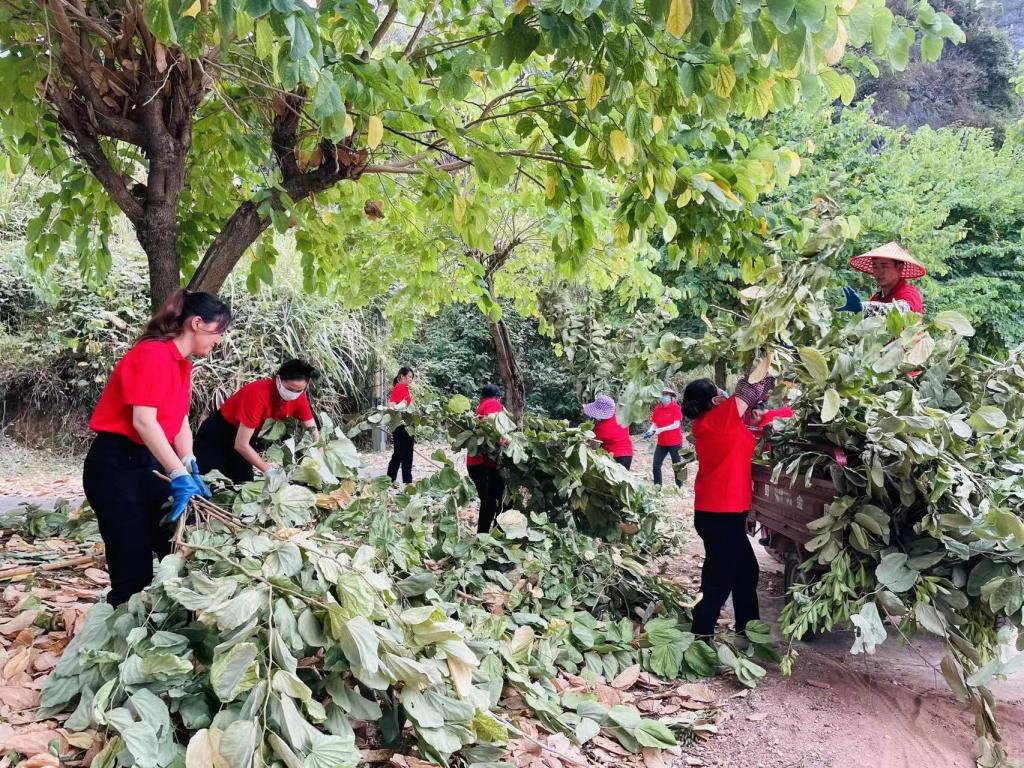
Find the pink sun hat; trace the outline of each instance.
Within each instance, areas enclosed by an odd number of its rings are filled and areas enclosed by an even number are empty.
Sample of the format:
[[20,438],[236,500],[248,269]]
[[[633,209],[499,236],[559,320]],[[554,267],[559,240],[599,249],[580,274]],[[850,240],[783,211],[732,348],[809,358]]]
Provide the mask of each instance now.
[[594,401],[583,406],[583,413],[596,421],[602,421],[614,416],[616,408],[615,403],[611,397],[602,394],[596,396]]

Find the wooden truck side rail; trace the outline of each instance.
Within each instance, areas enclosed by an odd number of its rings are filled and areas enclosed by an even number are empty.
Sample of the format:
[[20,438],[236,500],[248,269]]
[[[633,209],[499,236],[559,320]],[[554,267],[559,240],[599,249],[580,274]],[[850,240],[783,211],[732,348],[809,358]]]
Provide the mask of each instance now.
[[824,515],[825,507],[834,500],[836,492],[831,481],[812,477],[810,485],[806,485],[803,476],[795,478],[782,474],[776,482],[772,482],[772,468],[756,464],[752,469],[753,493],[752,521],[760,524],[767,540],[764,546],[784,560],[791,551],[802,557],[806,555],[804,545],[815,535],[806,528],[808,523]]

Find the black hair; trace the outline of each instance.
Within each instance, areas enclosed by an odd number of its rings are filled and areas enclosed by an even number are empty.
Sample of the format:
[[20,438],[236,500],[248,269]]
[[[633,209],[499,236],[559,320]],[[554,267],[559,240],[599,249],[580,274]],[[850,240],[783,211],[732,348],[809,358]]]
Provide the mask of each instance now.
[[412,373],[415,377],[415,372],[413,368],[409,367],[401,367],[393,381],[393,385],[397,385],[400,378],[406,375]]
[[714,406],[713,399],[719,395],[719,388],[709,379],[698,379],[688,384],[684,390],[681,410],[686,417],[693,420],[710,410]]
[[481,389],[480,394],[482,398],[501,398],[501,392],[500,388],[493,384],[486,384]]
[[302,380],[308,382],[319,377],[319,372],[309,363],[300,359],[290,359],[281,365],[277,371],[277,376],[283,381],[293,381]]
[[144,329],[138,341],[149,340],[167,340],[176,338],[182,333],[190,317],[198,317],[204,322],[217,324],[217,332],[223,332],[230,324],[232,313],[229,305],[216,295],[204,292],[193,292],[186,289],[179,289],[172,293],[161,307],[152,317]]

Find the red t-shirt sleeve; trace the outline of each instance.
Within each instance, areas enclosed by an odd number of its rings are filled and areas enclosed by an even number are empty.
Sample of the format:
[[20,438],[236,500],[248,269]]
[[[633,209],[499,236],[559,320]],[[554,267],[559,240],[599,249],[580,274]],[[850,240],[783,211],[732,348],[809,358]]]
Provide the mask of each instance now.
[[261,428],[270,411],[267,393],[259,386],[261,382],[254,382],[243,387],[238,394],[239,400],[235,409],[239,424],[257,430]]
[[901,286],[900,290],[895,294],[894,298],[906,301],[912,311],[923,316],[924,310],[922,296],[916,287],[908,283]]
[[493,399],[488,399],[481,402],[478,407],[476,412],[479,417],[485,417],[502,411],[502,406],[499,400]]
[[303,422],[312,421],[314,418],[308,398],[307,394],[304,393],[295,401],[296,405],[295,412],[296,418]]
[[394,385],[389,398],[389,402],[392,404],[397,404],[402,403],[411,404],[411,395],[406,385],[401,384]]
[[174,362],[167,352],[163,343],[153,342],[143,342],[132,348],[125,356],[121,364],[120,379],[123,402],[127,405],[136,406],[163,407],[176,397],[176,386],[177,370],[171,368],[169,364]]

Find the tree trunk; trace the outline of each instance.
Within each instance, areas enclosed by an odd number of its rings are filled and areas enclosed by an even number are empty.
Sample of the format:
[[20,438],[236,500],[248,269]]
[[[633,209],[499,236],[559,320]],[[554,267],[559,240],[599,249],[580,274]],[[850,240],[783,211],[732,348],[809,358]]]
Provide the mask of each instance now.
[[246,200],[232,215],[221,230],[194,273],[189,283],[189,289],[213,292],[219,291],[244,253],[270,225],[270,219],[259,214],[255,203]]
[[158,210],[147,209],[144,221],[137,230],[139,242],[146,254],[149,270],[151,304],[154,313],[158,310],[172,293],[180,287],[180,257],[178,251],[176,216],[175,211]]
[[517,425],[522,427],[525,410],[525,385],[506,326],[502,319],[496,323],[488,321],[488,328],[494,345],[498,370],[505,392],[505,403]]
[[721,389],[725,389],[727,382],[728,371],[727,366],[727,361],[724,359],[719,359],[715,361],[714,370],[714,380],[716,385]]

